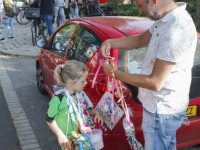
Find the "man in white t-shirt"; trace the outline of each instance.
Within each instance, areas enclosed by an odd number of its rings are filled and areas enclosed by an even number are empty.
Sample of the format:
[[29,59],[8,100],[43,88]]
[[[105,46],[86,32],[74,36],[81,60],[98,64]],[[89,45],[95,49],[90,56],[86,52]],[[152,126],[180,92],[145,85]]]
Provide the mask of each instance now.
[[[139,36],[133,36],[117,39],[107,39],[102,45],[100,51],[103,56],[110,55],[110,48],[116,49],[115,48],[130,50],[139,48],[149,44],[140,74],[130,74],[122,72],[118,70],[114,70],[115,77],[120,80],[129,84],[139,87],[139,92],[138,97],[143,106],[143,114],[142,129],[144,134],[145,144],[145,150],[172,150],[176,149],[176,132],[181,125],[183,121],[189,101],[189,91],[191,80],[191,69],[193,65],[193,60],[197,42],[197,32],[195,26],[191,17],[185,9],[187,4],[183,3],[176,3],[172,0],[134,0],[138,7],[139,12],[147,15],[150,19],[156,21],[149,29]],[[114,69],[112,63],[108,64],[104,63],[104,70],[106,74],[110,72]]]

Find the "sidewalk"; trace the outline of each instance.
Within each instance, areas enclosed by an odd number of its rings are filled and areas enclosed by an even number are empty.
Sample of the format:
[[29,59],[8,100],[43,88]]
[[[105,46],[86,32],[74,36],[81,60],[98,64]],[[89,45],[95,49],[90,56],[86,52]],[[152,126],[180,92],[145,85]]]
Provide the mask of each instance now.
[[[4,41],[0,42],[0,53],[4,54],[13,55],[17,55],[29,57],[36,57],[38,53],[40,50],[41,49],[36,46],[33,46],[32,41],[31,35],[31,31],[30,24],[26,25],[21,25],[16,22],[15,17],[13,20],[15,35],[15,39],[8,39],[9,36],[10,38],[10,29],[8,29],[8,31],[6,41]],[[3,33],[3,29],[0,29],[0,38],[1,38]]]

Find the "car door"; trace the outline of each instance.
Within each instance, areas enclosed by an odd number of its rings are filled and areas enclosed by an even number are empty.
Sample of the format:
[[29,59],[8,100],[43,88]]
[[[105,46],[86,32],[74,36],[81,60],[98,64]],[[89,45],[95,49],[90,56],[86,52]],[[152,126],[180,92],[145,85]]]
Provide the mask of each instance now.
[[[89,92],[87,92],[88,88],[91,87],[91,83],[92,79],[90,78],[93,73],[94,69],[97,66],[92,65],[91,60],[96,53],[102,43],[100,36],[104,36],[105,39],[106,35],[102,33],[98,30],[93,27],[89,26],[85,26],[81,24],[79,24],[70,43],[66,58],[69,60],[75,59],[76,60],[83,63],[87,66],[89,70],[88,83],[84,89],[84,90],[88,95],[90,98],[91,99],[94,95],[94,97],[98,96],[93,94],[91,98],[91,91]],[[96,103],[99,101],[95,102]],[[95,32],[96,30],[96,34]],[[97,59],[96,61],[98,61]],[[96,99],[95,97],[94,99]],[[94,101],[93,102],[94,104]]]
[[200,86],[200,42],[197,43],[197,44],[194,60],[192,71],[192,79],[190,87],[190,91],[189,98],[190,99],[188,108],[187,110],[185,119],[181,127],[177,132],[177,138],[178,148],[183,148],[185,143],[192,145],[199,144],[200,142],[200,132],[199,128],[200,122],[200,110],[199,112],[200,104],[200,94],[199,90]]
[[50,88],[50,91],[53,91],[53,85],[57,84],[56,80],[52,77],[54,77],[54,70],[56,66],[60,64],[64,64],[66,61],[65,57],[67,48],[69,44],[71,38],[76,27],[76,24],[69,24],[63,27],[55,33],[52,34],[54,34],[50,40],[48,42],[48,50],[44,51],[43,52],[42,57],[43,55],[43,62],[44,72],[45,82],[47,86],[47,88]]

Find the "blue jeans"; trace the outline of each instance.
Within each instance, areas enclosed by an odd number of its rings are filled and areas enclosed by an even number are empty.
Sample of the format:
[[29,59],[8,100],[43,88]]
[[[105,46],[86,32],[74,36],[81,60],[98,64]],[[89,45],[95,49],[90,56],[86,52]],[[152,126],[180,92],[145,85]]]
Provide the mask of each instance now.
[[163,114],[151,113],[143,109],[143,115],[142,128],[144,136],[145,142],[145,150],[172,150],[176,149],[176,132],[181,126],[183,122],[183,118],[185,117],[186,111],[174,114],[171,114],[167,115]]
[[6,38],[8,29],[8,26],[10,26],[11,32],[11,37],[14,37],[14,32],[13,19],[12,17],[7,18],[9,19],[9,24],[5,24],[4,26],[4,30],[2,38]]
[[57,20],[58,14],[58,12],[61,17],[61,20],[60,25],[64,23],[65,16],[64,9],[65,8],[60,8],[60,9],[59,11],[59,7],[55,6],[55,20]]
[[53,32],[53,23],[52,25],[53,19],[53,15],[43,15],[43,18],[47,27],[49,35],[50,36]]
[[74,17],[74,12],[76,16],[76,18],[79,18],[78,12],[78,8],[73,9],[73,7],[71,11],[72,17],[73,19]]

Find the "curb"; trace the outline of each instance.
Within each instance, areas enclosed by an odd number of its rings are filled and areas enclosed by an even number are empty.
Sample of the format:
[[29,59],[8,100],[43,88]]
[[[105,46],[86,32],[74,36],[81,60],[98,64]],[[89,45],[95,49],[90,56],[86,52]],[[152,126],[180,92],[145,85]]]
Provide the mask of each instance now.
[[20,55],[16,54],[13,54],[2,52],[0,49],[0,55],[11,56],[16,57],[20,57],[27,58],[36,59],[38,57],[36,56],[25,55],[19,54]]

